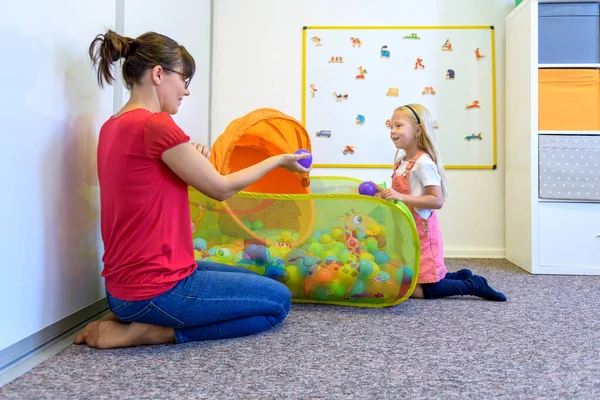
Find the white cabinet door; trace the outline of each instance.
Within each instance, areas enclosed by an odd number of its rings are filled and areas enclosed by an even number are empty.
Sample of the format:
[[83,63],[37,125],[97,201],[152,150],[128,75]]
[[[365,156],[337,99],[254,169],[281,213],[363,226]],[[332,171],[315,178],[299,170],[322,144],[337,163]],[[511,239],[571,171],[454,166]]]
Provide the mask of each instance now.
[[540,267],[567,267],[600,269],[600,203],[556,203],[548,202],[539,204],[539,243]]

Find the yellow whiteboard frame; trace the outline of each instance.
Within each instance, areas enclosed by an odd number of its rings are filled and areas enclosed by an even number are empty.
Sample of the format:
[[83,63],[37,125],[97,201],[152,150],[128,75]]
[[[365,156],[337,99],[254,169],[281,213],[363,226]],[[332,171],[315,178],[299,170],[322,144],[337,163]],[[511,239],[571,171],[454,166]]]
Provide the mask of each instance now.
[[[471,166],[445,165],[444,169],[484,169],[495,170],[497,167],[497,117],[496,68],[495,45],[495,31],[494,26],[484,25],[478,26],[304,26],[302,32],[302,124],[306,129],[306,102],[307,98],[306,87],[306,76],[307,72],[306,63],[306,34],[308,29],[331,30],[340,30],[344,29],[363,30],[382,30],[401,29],[405,30],[409,29],[422,30],[449,29],[464,30],[469,29],[476,30],[491,29],[492,83],[492,109],[493,131],[493,165]],[[395,167],[390,164],[313,164],[311,168],[353,168],[376,169],[387,169]]]

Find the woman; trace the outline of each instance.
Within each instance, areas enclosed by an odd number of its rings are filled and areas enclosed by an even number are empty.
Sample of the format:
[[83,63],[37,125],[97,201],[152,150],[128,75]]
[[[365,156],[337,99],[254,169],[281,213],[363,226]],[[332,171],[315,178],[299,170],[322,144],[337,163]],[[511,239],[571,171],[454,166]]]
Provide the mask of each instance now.
[[131,92],[130,99],[118,113],[107,120],[100,130],[98,148],[98,173],[101,203],[101,228],[105,251],[103,258],[107,301],[113,313],[106,320],[91,322],[75,339],[75,343],[86,343],[92,347],[104,348],[228,338],[252,334],[267,330],[282,322],[290,310],[291,294],[285,285],[240,268],[214,263],[196,263],[194,258],[187,186],[191,185],[209,197],[223,201],[259,179],[271,170],[280,167],[299,173],[309,173],[297,162],[309,155],[287,154],[271,157],[253,166],[226,176],[217,172],[207,158],[209,153],[206,147],[190,144],[189,138],[174,122],[171,115],[176,114],[184,97],[190,95],[189,85],[195,71],[195,62],[185,48],[166,36],[151,31],[135,39],[123,37],[110,30],[92,40],[88,53],[97,69],[99,86],[115,81],[111,71],[112,64],[124,58],[122,73],[125,84]]

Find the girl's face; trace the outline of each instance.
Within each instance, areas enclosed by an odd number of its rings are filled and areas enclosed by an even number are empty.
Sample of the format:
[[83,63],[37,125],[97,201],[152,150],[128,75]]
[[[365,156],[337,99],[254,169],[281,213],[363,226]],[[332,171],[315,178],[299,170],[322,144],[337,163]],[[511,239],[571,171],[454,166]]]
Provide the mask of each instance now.
[[416,144],[417,146],[417,127],[400,111],[395,111],[391,120],[391,126],[390,137],[396,147],[396,148],[405,150]]

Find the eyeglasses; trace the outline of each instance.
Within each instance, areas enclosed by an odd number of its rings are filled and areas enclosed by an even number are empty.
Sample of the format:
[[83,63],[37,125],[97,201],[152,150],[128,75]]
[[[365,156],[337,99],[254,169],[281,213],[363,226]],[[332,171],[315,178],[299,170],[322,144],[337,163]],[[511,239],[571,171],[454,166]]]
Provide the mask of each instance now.
[[192,77],[186,77],[184,73],[165,67],[161,67],[165,70],[176,73],[182,76],[184,79],[185,84],[185,88],[187,89],[191,82]]

